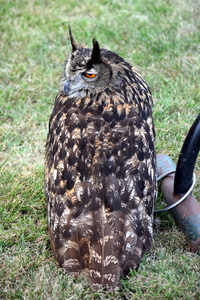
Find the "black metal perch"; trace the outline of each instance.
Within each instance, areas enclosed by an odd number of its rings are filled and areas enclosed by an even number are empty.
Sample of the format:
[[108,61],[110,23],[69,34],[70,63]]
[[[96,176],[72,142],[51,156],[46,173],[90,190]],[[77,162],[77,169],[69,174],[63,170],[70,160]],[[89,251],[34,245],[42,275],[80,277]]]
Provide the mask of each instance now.
[[[190,129],[183,144],[178,160],[177,167],[168,155],[162,154],[157,154],[157,172],[158,176],[164,177],[161,182],[161,189],[165,197],[167,204],[170,207],[154,212],[161,212],[167,210],[171,207],[172,214],[176,222],[180,227],[184,233],[192,251],[196,253],[200,253],[200,205],[194,197],[191,192],[188,193],[194,184],[195,177],[193,174],[195,165],[200,149],[200,114],[199,114]],[[176,168],[175,176],[173,172]],[[165,176],[164,174],[170,174]]]

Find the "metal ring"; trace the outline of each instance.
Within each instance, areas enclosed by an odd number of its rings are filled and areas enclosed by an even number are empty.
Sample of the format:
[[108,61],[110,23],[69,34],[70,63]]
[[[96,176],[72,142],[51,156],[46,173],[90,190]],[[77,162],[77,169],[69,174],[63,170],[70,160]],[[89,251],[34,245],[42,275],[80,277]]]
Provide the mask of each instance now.
[[[154,210],[154,213],[159,213],[167,211],[175,207],[186,199],[192,191],[194,187],[196,182],[196,177],[194,172],[193,175],[193,181],[190,188],[188,190],[181,198],[174,203],[162,209],[158,210]],[[168,172],[167,172],[158,177],[157,180],[158,181],[164,178],[173,173],[175,173],[175,171],[170,171]]]

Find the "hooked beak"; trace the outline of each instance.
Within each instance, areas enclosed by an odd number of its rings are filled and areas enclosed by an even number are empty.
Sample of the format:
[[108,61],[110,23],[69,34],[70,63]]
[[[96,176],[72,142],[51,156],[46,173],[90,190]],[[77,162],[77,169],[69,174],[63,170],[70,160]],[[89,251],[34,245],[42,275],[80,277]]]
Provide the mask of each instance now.
[[67,96],[70,88],[70,80],[69,79],[67,80],[66,81],[64,85],[64,91]]

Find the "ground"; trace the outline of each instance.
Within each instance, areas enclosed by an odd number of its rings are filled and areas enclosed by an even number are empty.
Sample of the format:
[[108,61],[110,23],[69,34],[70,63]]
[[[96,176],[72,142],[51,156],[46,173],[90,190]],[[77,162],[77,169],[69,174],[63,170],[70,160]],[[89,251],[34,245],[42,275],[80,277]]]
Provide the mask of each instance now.
[[[70,50],[68,35],[68,23],[70,23],[76,40],[90,47],[94,36],[102,47],[116,52],[138,69],[150,86],[153,94],[157,152],[167,154],[176,162],[186,134],[200,110],[200,91],[199,87],[200,67],[200,0],[167,0],[91,1],[70,1],[20,0],[10,1],[0,0],[1,28],[0,77],[0,195],[0,256],[1,266],[0,289],[0,299],[49,299],[53,300],[66,299],[194,299],[200,299],[200,256],[191,252],[182,233],[169,213],[159,214],[154,231],[154,246],[145,256],[137,272],[130,272],[128,279],[122,281],[122,289],[109,294],[101,292],[91,292],[83,278],[74,279],[59,268],[50,248],[47,230],[47,221],[45,201],[43,189],[43,171],[44,149],[48,126],[48,119],[52,109],[66,57]],[[200,203],[200,157],[198,157],[195,168],[197,179],[193,194]],[[157,207],[165,205],[163,198],[160,194]]]

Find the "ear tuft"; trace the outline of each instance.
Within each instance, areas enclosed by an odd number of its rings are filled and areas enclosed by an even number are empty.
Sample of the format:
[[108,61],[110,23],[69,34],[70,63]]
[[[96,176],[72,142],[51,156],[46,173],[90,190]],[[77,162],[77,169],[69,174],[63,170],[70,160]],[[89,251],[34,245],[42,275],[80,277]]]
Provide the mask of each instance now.
[[78,48],[76,43],[72,34],[71,27],[68,25],[69,34],[72,47],[72,52],[75,52],[77,49]]
[[100,48],[98,43],[95,38],[94,40],[93,38],[93,47],[91,57],[92,63],[98,63],[100,60]]

